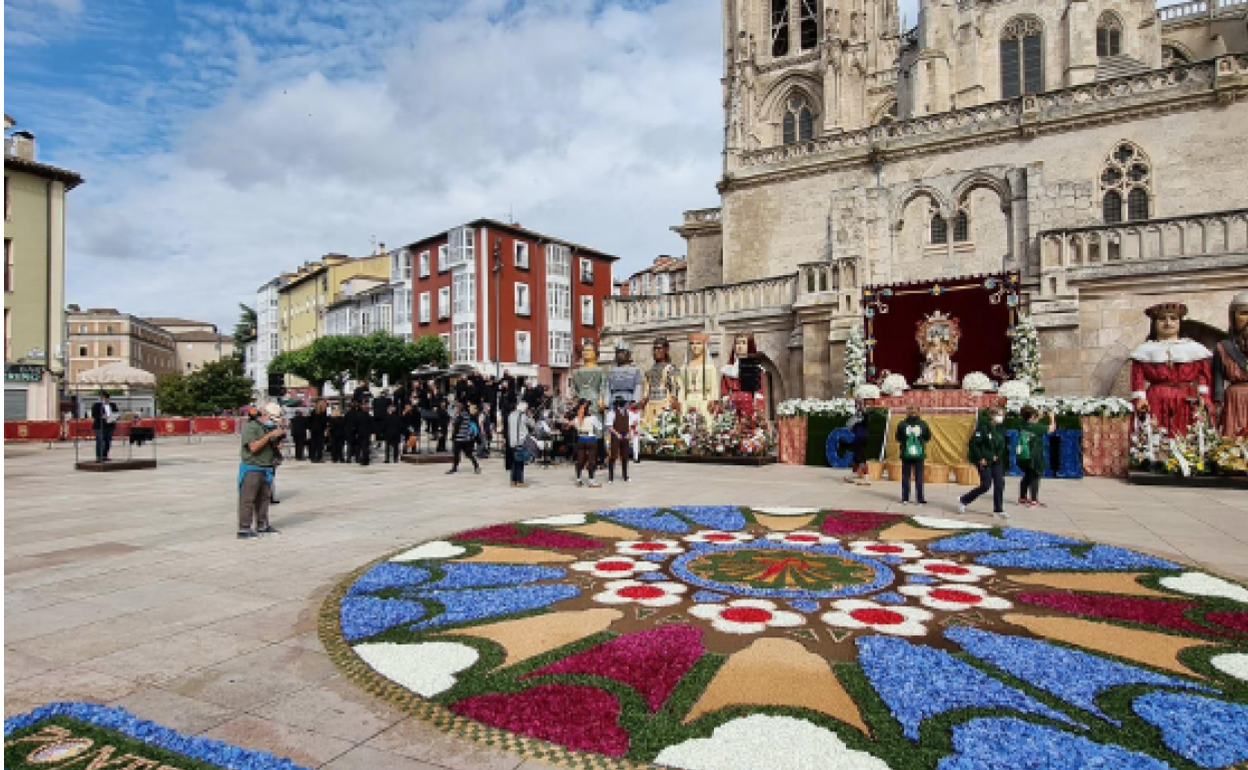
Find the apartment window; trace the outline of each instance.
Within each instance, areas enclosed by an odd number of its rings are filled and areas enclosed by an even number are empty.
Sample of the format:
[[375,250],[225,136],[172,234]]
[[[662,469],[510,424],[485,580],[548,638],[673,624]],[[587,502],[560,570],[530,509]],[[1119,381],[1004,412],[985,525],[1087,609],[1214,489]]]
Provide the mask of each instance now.
[[529,244],[517,240],[514,245],[514,264],[516,268],[529,269]]
[[548,318],[552,321],[570,321],[570,304],[571,290],[568,284],[548,281],[547,287]]
[[550,366],[557,366],[566,367],[571,365],[571,349],[572,345],[570,332],[564,331],[551,331],[548,336]]
[[106,356],[110,357],[114,355],[114,348],[111,346],[107,346],[106,349]]
[[451,344],[451,335],[448,333],[441,333],[438,335],[443,345],[449,353],[452,349]]
[[437,311],[439,319],[444,319],[449,317],[451,313],[451,291],[450,287],[441,287],[438,292],[438,306]]
[[458,362],[470,362],[476,360],[476,322],[471,322],[455,324],[453,328],[454,340],[454,350],[453,361]]
[[419,294],[419,322],[422,324],[429,324],[431,313],[430,306],[431,299],[430,292],[426,291]]
[[78,356],[84,358],[88,356],[88,348],[85,346],[79,346]]
[[516,331],[516,363],[521,364],[526,364],[531,362],[531,356],[530,333],[526,331]]
[[430,275],[430,251],[422,251],[419,257],[419,277],[424,278]]
[[475,312],[475,274],[466,272],[460,272],[453,277],[454,295],[454,314],[470,314]]
[[566,280],[570,278],[570,248],[559,244],[546,244],[547,264],[547,277],[562,278]]
[[5,221],[9,221],[11,212],[10,179],[7,175],[4,178],[4,213]]
[[581,258],[579,262],[580,266],[580,281],[584,284],[592,284],[594,280],[594,276],[593,263],[591,259]]
[[527,316],[531,314],[530,305],[530,298],[529,285],[518,282],[514,284],[514,297],[516,314]]
[[581,324],[587,326],[592,326],[594,323],[594,299],[592,295],[586,295],[581,297]]
[[1000,59],[1002,86],[1002,98],[1009,99],[1025,94],[1040,93],[1043,89],[1043,25],[1038,18],[1031,16],[1021,16],[1013,18],[1003,29],[1000,42]]
[[437,266],[438,272],[444,272],[448,269],[449,253],[448,245],[443,244],[438,247],[438,264]]
[[[14,289],[14,270],[12,238],[4,238],[4,288],[6,292],[12,292]],[[9,177],[5,177],[6,185]]]

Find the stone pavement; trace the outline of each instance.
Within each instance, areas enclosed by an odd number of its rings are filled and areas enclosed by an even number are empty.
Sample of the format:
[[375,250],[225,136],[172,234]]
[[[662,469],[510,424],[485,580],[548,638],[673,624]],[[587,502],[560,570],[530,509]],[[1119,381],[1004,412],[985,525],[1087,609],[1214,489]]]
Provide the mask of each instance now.
[[[366,468],[289,462],[278,474],[279,505],[271,510],[280,535],[245,542],[234,539],[237,453],[233,438],[190,444],[172,440],[160,444],[160,469],[108,474],[75,473],[69,447],[6,446],[4,467],[5,599],[5,715],[12,715],[56,699],[112,703],[172,728],[286,756],[307,767],[481,770],[534,770],[548,766],[451,738],[364,693],[338,672],[317,641],[316,622],[323,598],[348,572],[392,550],[467,528],[528,517],[620,506],[714,504],[829,506],[951,516],[959,486],[930,486],[925,509],[898,504],[898,485],[884,481],[863,489],[840,482],[845,472],[790,466],[754,468],[647,463],[634,467],[634,482],[587,490],[573,486],[568,468],[529,470],[530,489],[511,490],[499,459],[485,461],[483,473],[445,476],[446,466],[376,465]],[[1014,512],[1010,525],[1068,534],[1170,557],[1242,580],[1248,579],[1248,493],[1133,487],[1114,480],[1044,481],[1041,494],[1048,508]],[[970,521],[994,521],[979,513]]]

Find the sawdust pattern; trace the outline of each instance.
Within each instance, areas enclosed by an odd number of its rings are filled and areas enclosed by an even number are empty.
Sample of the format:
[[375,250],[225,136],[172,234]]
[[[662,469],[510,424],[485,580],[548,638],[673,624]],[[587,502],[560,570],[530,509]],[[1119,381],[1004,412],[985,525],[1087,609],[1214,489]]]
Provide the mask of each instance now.
[[1011,614],[1004,615],[1003,620],[1027,629],[1040,638],[1046,638],[1117,656],[1186,676],[1204,676],[1179,663],[1178,655],[1187,648],[1201,646],[1206,643],[1199,640],[1121,627],[1107,627],[1105,623],[1073,618]]
[[577,557],[573,555],[525,548],[517,548],[487,545],[482,547],[481,552],[473,556],[458,559],[454,561],[477,563],[525,564],[568,563],[575,561]]
[[778,516],[759,513],[755,513],[754,518],[759,525],[770,530],[781,532],[789,532],[809,528],[816,518],[815,514],[799,516]]
[[617,609],[599,608],[572,612],[564,612],[525,618],[466,628],[440,635],[470,636],[495,642],[505,650],[506,655],[503,665],[509,666],[604,631],[614,622],[623,617],[623,613]]
[[1041,586],[1071,591],[1108,593],[1152,597],[1170,597],[1171,595],[1149,588],[1138,583],[1138,578],[1142,577],[1144,573],[1032,573],[1028,574],[1009,576],[1011,581],[1028,585]]

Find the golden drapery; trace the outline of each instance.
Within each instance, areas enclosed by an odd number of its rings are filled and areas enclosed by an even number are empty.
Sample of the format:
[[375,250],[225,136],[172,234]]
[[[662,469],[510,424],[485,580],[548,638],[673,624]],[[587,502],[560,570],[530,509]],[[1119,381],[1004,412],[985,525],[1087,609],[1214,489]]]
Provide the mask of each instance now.
[[[926,415],[921,417],[928,425],[932,435],[927,447],[926,457],[928,461],[946,464],[950,466],[969,463],[968,455],[969,441],[974,431],[976,416],[973,412],[968,414]],[[893,413],[888,429],[889,433],[886,445],[886,460],[900,461],[900,446],[895,440],[896,427],[905,417],[904,412],[897,411]]]

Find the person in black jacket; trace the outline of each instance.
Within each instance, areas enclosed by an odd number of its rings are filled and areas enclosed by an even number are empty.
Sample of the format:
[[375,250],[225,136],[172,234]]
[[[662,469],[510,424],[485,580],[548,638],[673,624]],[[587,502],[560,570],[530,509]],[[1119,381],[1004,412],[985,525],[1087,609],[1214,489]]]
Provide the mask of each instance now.
[[991,488],[993,493],[993,513],[1002,518],[1010,518],[1003,508],[1004,488],[1004,465],[1007,452],[1007,443],[1001,428],[1004,421],[1004,413],[1000,407],[994,407],[985,414],[981,414],[970,442],[968,455],[970,462],[976,466],[980,476],[980,485],[960,497],[957,509],[960,514],[966,513],[967,506]]
[[915,476],[916,502],[920,505],[926,505],[923,478],[927,444],[931,438],[931,431],[926,422],[921,419],[918,406],[911,405],[907,409],[907,417],[899,423],[895,432],[895,438],[899,445],[902,468],[902,504],[909,504],[911,475]]
[[416,405],[409,403],[403,409],[401,416],[404,435],[402,453],[406,454],[410,453],[419,454],[419,443],[421,427],[421,419],[420,412]]
[[406,431],[403,416],[399,414],[395,406],[391,405],[387,414],[384,419],[383,432],[385,447],[385,463],[399,462],[403,436]]
[[389,409],[393,402],[392,401],[387,390],[383,389],[379,395],[372,400],[371,405],[373,425],[373,434],[378,442],[383,441],[385,421],[389,413]]
[[92,425],[95,436],[96,462],[102,462],[108,461],[113,437],[120,414],[118,407],[110,402],[110,396],[106,393],[101,393],[99,402],[91,406]]
[[361,465],[366,466],[370,464],[373,438],[374,434],[374,422],[366,407],[361,405],[357,409],[357,418],[354,424],[355,430],[355,453],[353,459]]
[[346,426],[346,420],[339,407],[335,406],[333,412],[328,421],[331,458],[334,463],[344,463],[344,445],[347,435]]
[[290,422],[289,426],[295,449],[294,459],[301,462],[304,458],[305,450],[308,442],[308,419],[303,410],[296,410],[296,411]]
[[324,449],[326,435],[329,425],[329,415],[327,409],[327,402],[323,399],[318,399],[315,403],[314,410],[307,420],[309,435],[309,460],[313,463],[323,463]]
[[453,444],[453,462],[452,467],[446,474],[453,474],[458,472],[458,467],[462,456],[466,456],[471,461],[475,473],[480,473],[480,466],[475,456],[474,450],[480,434],[476,405],[468,405],[459,409],[452,424]]
[[344,435],[346,449],[344,461],[351,462],[355,461],[359,451],[358,447],[359,423],[367,417],[362,414],[360,403],[353,400],[349,405],[343,419]]
[[443,453],[447,451],[446,446],[451,418],[449,413],[447,400],[443,398],[437,401],[437,405],[434,411],[434,418],[429,428],[436,438],[436,452]]

